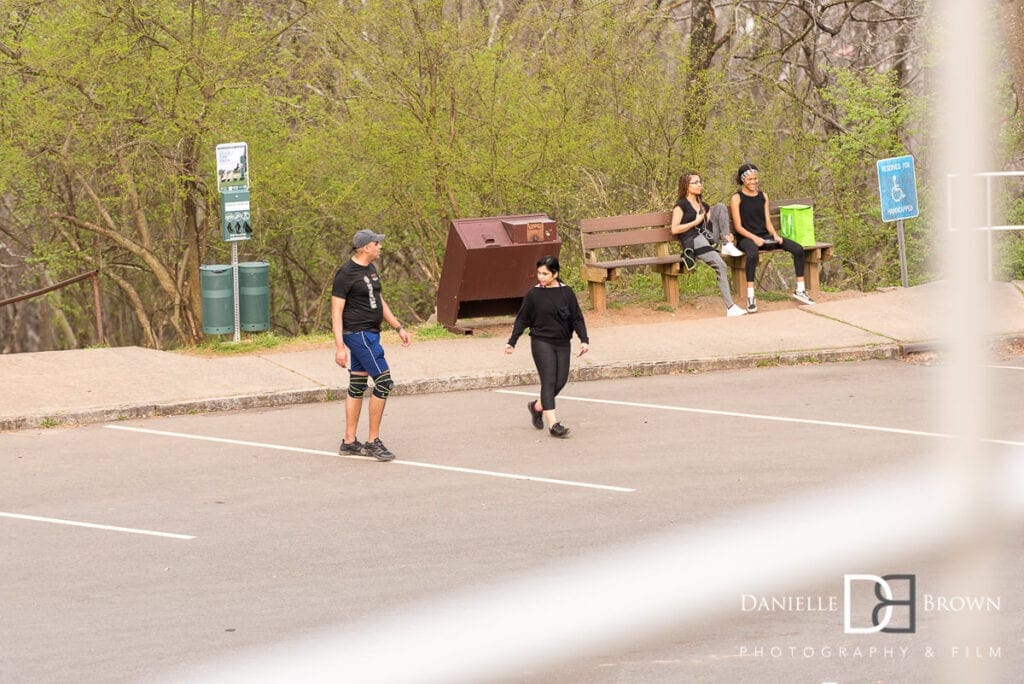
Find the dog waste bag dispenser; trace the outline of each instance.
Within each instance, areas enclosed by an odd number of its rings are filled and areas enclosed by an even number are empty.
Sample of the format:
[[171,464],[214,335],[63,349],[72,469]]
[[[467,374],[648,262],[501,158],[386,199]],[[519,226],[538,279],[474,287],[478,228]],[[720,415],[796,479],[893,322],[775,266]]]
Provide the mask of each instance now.
[[456,330],[456,320],[466,318],[516,314],[519,308],[525,291],[536,282],[536,260],[545,255],[559,256],[561,244],[555,223],[545,214],[524,215],[452,220],[450,227],[437,299],[437,321],[447,328]]

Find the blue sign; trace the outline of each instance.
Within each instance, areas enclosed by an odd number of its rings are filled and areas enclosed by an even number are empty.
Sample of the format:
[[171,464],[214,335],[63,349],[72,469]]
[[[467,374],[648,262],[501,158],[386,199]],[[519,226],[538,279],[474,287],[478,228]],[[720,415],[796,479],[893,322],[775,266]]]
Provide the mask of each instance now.
[[919,215],[914,160],[911,155],[879,160],[877,164],[877,171],[881,204],[882,220],[886,222],[914,218]]

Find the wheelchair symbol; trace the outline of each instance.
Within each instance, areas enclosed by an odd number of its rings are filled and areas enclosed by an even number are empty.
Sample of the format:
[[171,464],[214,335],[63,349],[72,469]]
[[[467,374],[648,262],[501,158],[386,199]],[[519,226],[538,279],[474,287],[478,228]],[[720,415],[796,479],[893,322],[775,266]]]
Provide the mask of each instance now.
[[899,185],[897,176],[892,177],[893,182],[893,186],[891,190],[891,194],[893,201],[900,202],[906,197],[905,193]]

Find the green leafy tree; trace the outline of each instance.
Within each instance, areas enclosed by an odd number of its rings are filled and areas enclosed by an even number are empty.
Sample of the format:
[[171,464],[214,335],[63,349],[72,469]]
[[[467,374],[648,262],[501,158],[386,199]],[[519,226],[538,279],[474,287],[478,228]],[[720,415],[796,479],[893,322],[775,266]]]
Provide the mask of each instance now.
[[[206,255],[216,209],[208,183],[214,140],[233,139],[241,128],[254,129],[257,114],[265,122],[277,114],[265,86],[274,79],[282,44],[280,39],[296,19],[265,14],[256,7],[230,3],[220,6],[204,2],[105,0],[94,3],[16,3],[9,15],[2,57],[5,130],[16,131],[7,152],[41,170],[39,249],[56,240],[72,248],[75,263],[45,262],[59,271],[99,267],[136,319],[137,327],[119,340],[159,347],[170,341],[190,343],[201,337],[198,267]],[[33,179],[9,180],[24,188]]]
[[[910,115],[921,115],[922,102],[907,97],[896,86],[894,73],[856,73],[844,69],[835,73],[833,84],[823,94],[824,101],[834,107],[838,118],[842,121],[842,130],[826,139],[822,169],[823,207],[830,219],[829,233],[842,260],[844,278],[856,287],[865,289],[899,283],[899,264],[895,224],[881,222],[875,161],[879,159],[907,154],[899,134],[906,132]],[[925,275],[927,251],[919,227],[921,219],[907,222],[908,269],[918,277]]]

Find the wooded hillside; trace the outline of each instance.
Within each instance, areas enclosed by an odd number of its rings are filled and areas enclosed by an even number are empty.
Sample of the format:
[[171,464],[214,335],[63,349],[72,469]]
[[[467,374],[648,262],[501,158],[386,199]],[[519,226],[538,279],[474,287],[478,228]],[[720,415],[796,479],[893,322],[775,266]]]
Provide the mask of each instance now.
[[[389,301],[403,321],[423,320],[432,312],[449,221],[457,217],[546,212],[560,224],[565,274],[573,278],[581,258],[576,231],[581,218],[670,208],[681,172],[702,172],[709,200],[727,201],[739,163],[756,162],[766,190],[775,197],[814,197],[819,238],[835,242],[837,257],[825,286],[863,289],[899,283],[895,230],[879,216],[875,160],[908,153],[917,157],[924,215],[908,224],[911,280],[928,280],[928,181],[930,86],[931,45],[925,0],[392,0],[92,0],[86,2],[0,1],[0,300],[99,267],[109,344],[164,348],[192,344],[202,338],[199,265],[229,262],[229,247],[220,239],[214,149],[219,142],[248,142],[255,237],[241,246],[244,259],[271,263],[272,327],[283,335],[329,329],[329,284],[357,229],[367,227],[388,235],[382,263]],[[5,352],[78,347],[95,342],[88,281],[40,299],[0,308],[0,349]],[[1022,91],[1021,0],[995,2],[1016,47],[1004,55],[1001,158],[1011,167],[1020,152],[1018,98]],[[1006,268],[1023,269],[1024,251],[1013,235]]]

